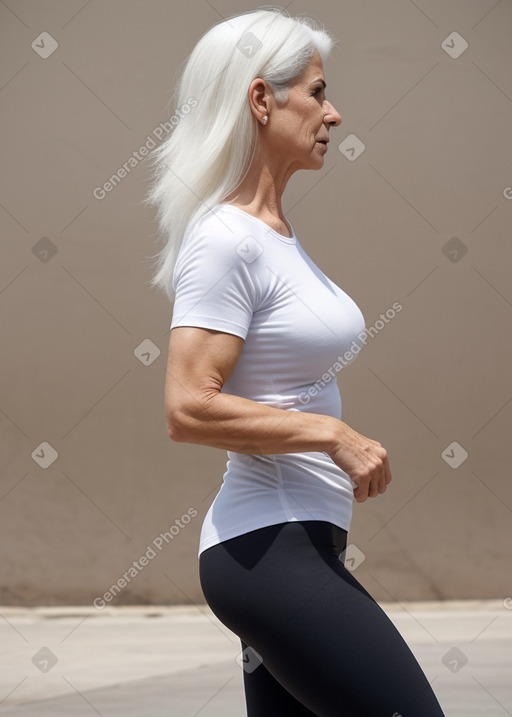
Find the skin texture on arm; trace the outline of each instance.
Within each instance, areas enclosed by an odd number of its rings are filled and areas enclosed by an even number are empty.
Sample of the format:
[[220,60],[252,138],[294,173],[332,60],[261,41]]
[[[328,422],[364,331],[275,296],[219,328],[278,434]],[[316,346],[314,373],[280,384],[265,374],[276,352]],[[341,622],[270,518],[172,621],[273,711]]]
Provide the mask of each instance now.
[[228,333],[193,327],[177,327],[171,330],[165,385],[165,415],[170,438],[176,441],[201,444],[235,452],[251,454],[274,454],[323,451],[359,485],[353,493],[358,503],[384,492],[391,478],[387,453],[379,443],[363,436],[352,429],[344,422],[329,416],[299,411],[286,411],[220,391],[232,372],[243,348],[244,340]]

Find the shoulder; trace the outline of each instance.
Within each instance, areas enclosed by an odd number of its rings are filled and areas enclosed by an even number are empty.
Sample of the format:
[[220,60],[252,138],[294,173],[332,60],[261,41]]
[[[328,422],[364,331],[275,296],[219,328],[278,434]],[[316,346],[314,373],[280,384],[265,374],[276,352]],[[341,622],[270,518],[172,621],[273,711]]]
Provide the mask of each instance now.
[[262,286],[268,279],[265,268],[263,240],[255,232],[249,221],[228,209],[218,205],[198,220],[188,225],[176,262],[173,275],[173,283],[175,291],[179,284],[182,289],[186,286],[200,285],[204,287],[217,285],[227,290],[228,285],[248,287],[252,285]]
[[240,236],[250,233],[254,234],[258,227],[255,225],[251,216],[229,205],[223,204],[218,204],[207,212],[192,228],[192,232],[199,233],[207,232],[209,236],[214,236],[225,242],[240,240]]
[[228,205],[216,205],[198,220],[189,225],[185,233],[180,254],[181,261],[202,261],[208,258],[210,262],[233,265],[241,262],[252,263],[265,249],[265,238],[254,224],[249,217],[244,217],[243,213],[232,211]]

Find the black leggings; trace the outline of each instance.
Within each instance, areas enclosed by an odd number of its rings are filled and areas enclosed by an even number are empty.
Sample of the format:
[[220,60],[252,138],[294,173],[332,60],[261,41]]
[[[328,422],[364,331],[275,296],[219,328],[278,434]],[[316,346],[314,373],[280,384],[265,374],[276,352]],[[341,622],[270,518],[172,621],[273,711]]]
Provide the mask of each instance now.
[[240,637],[245,661],[243,675],[248,717],[443,717],[443,713],[428,681],[411,651],[385,612],[344,566],[339,557],[346,547],[347,532],[325,521],[303,521],[278,524],[249,532],[209,548],[200,554],[200,581],[206,600],[219,620]]

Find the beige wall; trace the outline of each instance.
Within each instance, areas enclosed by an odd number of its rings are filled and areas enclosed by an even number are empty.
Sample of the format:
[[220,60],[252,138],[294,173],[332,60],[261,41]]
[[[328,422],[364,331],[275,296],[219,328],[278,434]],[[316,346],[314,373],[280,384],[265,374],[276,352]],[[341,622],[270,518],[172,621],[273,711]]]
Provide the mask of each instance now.
[[[163,386],[171,307],[163,296],[149,290],[150,256],[156,252],[154,215],[142,204],[150,175],[143,160],[102,200],[93,195],[175,111],[168,103],[175,73],[202,33],[222,17],[258,7],[250,2],[192,0],[180,6],[168,1],[105,0],[72,2],[8,0],[0,6],[2,147],[0,322],[2,330],[0,557],[2,604],[90,603],[125,573],[155,539],[191,509],[198,512],[119,594],[112,603],[201,601],[196,556],[201,521],[222,479],[224,452],[169,442],[164,423]],[[494,0],[313,2],[294,1],[289,12],[316,14],[341,41],[325,68],[331,97],[344,117],[321,172],[301,172],[291,180],[284,199],[285,214],[315,261],[358,302],[370,327],[396,301],[404,308],[370,340],[356,362],[339,375],[346,422],[380,442],[389,450],[394,480],[386,495],[355,507],[350,540],[366,558],[354,573],[379,600],[510,596],[512,483],[510,479],[512,398],[511,364],[512,92],[512,3]],[[455,30],[470,44],[458,58],[450,57],[441,44]],[[367,148],[351,162],[336,146],[353,133]],[[441,456],[454,441],[470,455],[454,469]],[[463,47],[458,39],[444,43],[452,54]],[[59,45],[46,59],[39,55],[53,47],[46,31]],[[59,456],[44,469],[54,450]]]

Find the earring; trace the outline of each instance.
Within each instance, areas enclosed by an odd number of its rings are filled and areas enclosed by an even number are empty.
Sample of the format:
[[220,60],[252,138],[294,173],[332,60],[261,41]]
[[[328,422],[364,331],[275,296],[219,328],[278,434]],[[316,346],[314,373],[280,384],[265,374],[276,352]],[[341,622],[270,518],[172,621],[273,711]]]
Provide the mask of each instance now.
[[266,123],[268,119],[268,117],[266,114],[263,118],[263,122]]

